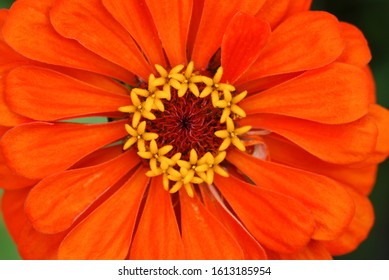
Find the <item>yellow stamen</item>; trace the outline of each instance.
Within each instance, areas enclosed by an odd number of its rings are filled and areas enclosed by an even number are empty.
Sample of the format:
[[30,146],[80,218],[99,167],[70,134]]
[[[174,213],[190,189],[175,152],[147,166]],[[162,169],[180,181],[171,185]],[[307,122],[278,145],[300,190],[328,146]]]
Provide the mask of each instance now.
[[192,184],[200,184],[204,181],[201,178],[193,176],[190,172],[190,171],[185,168],[181,168],[179,174],[180,175],[174,174],[175,175],[172,174],[168,175],[169,180],[174,181],[176,182],[170,190],[169,193],[174,193],[178,191],[183,185],[189,197],[193,197],[194,193],[193,192]]
[[[201,98],[205,98],[210,94],[214,95],[219,93],[217,92],[223,92],[224,90],[231,91],[235,91],[235,87],[229,84],[225,83],[220,83],[220,81],[222,77],[223,71],[222,67],[219,67],[216,72],[213,78],[212,79],[208,77],[203,76],[203,82],[206,86],[202,91],[199,96]],[[216,97],[212,97],[213,100]],[[215,107],[216,107],[214,103],[213,103]]]
[[216,107],[224,109],[223,110],[222,116],[220,122],[222,123],[226,122],[227,118],[231,116],[231,112],[236,114],[236,115],[240,117],[244,117],[247,115],[246,114],[243,109],[238,106],[237,103],[238,103],[243,99],[244,99],[247,94],[247,91],[243,91],[243,92],[234,97],[232,97],[232,95],[230,91],[226,90],[223,91],[224,100],[219,100],[214,103],[215,108]]
[[140,123],[136,129],[127,124],[126,123],[125,128],[127,132],[131,136],[126,142],[123,147],[124,151],[130,148],[133,144],[138,143],[138,150],[143,151],[145,148],[145,141],[149,141],[154,140],[158,138],[158,134],[154,133],[146,132],[146,121],[144,121]]
[[205,154],[207,155],[207,159],[208,169],[207,169],[205,178],[202,177],[207,184],[212,184],[213,182],[214,177],[214,173],[216,173],[222,176],[226,177],[230,176],[228,174],[219,164],[224,161],[227,152],[223,151],[221,153],[220,151],[216,157],[214,157],[209,153]]
[[246,126],[235,129],[235,127],[232,119],[231,118],[227,118],[227,129],[225,130],[220,130],[215,132],[215,136],[219,137],[224,139],[222,143],[219,148],[219,151],[223,151],[227,149],[230,145],[231,143],[237,148],[242,151],[245,151],[245,147],[243,143],[241,141],[238,136],[247,133],[251,128],[251,126]]

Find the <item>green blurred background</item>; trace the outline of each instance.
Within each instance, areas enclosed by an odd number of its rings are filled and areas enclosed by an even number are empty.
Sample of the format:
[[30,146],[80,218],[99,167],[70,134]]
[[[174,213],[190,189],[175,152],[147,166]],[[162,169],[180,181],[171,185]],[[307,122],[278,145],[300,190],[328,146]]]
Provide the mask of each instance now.
[[[373,59],[371,64],[376,80],[377,85],[378,103],[389,109],[389,34],[387,27],[389,24],[389,0],[350,0],[326,1],[314,0],[313,9],[328,11],[335,15],[342,21],[346,21],[352,23],[360,28],[368,39],[373,55]],[[354,252],[348,255],[340,257],[339,259],[389,259],[389,159],[380,166],[377,184],[372,193],[371,197],[376,213],[376,222],[367,240]],[[0,259],[18,259],[20,258],[14,245],[7,233],[1,217],[0,218]],[[15,1],[11,0],[0,0],[0,8],[8,8]]]

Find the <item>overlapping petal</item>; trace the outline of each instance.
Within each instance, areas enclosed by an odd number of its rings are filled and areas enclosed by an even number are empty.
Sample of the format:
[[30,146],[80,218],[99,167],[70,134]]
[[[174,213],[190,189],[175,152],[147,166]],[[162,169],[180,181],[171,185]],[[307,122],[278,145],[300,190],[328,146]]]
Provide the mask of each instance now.
[[2,150],[0,148],[0,185],[2,188],[11,190],[14,189],[18,189],[28,187],[34,185],[36,182],[36,180],[29,179],[24,177],[17,174],[11,170],[9,168],[6,163]]
[[[0,65],[5,65],[9,63],[20,62],[24,62],[28,61],[28,59],[16,52],[4,41],[4,38],[1,31],[0,33],[0,53],[2,54],[0,57]],[[8,15],[8,10],[4,9],[0,9],[0,30],[2,29],[5,21]]]
[[353,198],[356,208],[355,216],[349,226],[342,235],[338,238],[334,240],[329,241],[324,244],[332,255],[340,255],[349,253],[356,249],[363,240],[365,240],[373,225],[375,217],[373,207],[371,203],[368,198],[364,196],[359,194],[351,189],[347,189]]
[[370,156],[376,145],[377,137],[377,128],[373,120],[368,117],[364,117],[354,122],[345,124],[335,125],[328,125],[300,119],[270,114],[258,114],[254,115],[250,115],[241,121],[241,125],[250,125],[256,128],[266,129],[281,135],[293,142],[310,153],[327,162],[339,164],[349,164],[359,162],[364,160]]
[[[148,260],[167,259],[184,259],[184,249],[177,221],[169,192],[164,191],[161,177],[152,179],[146,202],[139,223],[138,227],[131,245],[130,256],[129,254],[130,259],[144,259]],[[158,212],[158,216],[154,214]]]
[[344,42],[341,34],[338,20],[333,16],[324,12],[311,12],[299,13],[287,18],[275,29],[260,56],[250,69],[246,73],[237,83],[247,82],[262,77],[319,68],[324,66],[332,62],[338,58],[344,49]]
[[94,202],[137,164],[140,163],[134,151],[129,151],[114,159],[98,165],[79,169],[74,169],[53,175],[42,180],[31,190],[25,203],[25,212],[35,229],[43,233],[51,234],[63,231],[69,228],[78,217]]
[[[0,102],[2,102],[2,105],[0,105],[0,113],[2,117],[0,121],[0,125],[9,127],[27,122],[29,121],[29,119],[19,115],[9,110],[8,106],[5,105],[4,99],[2,95],[4,94],[0,93]],[[3,88],[0,84],[0,92],[2,92]]]
[[91,213],[80,223],[73,228],[66,236],[61,243],[59,248],[58,257],[62,259],[122,259],[126,257],[129,251],[131,241],[135,226],[136,219],[141,201],[149,180],[144,174],[146,170],[139,168],[134,174],[122,187]]
[[274,30],[277,25],[283,20],[288,11],[289,4],[294,1],[287,0],[267,0],[261,8],[256,16],[265,19],[270,25],[272,30]]
[[223,80],[231,84],[233,84],[238,78],[244,74],[251,65],[255,62],[267,40],[270,34],[270,27],[267,22],[243,13],[237,13],[231,20],[228,26],[222,41],[221,50],[222,50],[221,57],[221,63],[224,69]]
[[[315,226],[312,214],[303,204],[292,198],[262,187],[256,187],[240,180],[234,177],[226,178],[217,175],[215,178],[215,183],[222,194],[242,221],[245,226],[257,240],[267,248],[276,251],[286,253],[290,253],[301,250],[310,240]],[[282,208],[277,206],[282,204]],[[286,234],[277,234],[281,232]]]
[[118,108],[128,104],[128,96],[107,91],[96,87],[61,73],[43,68],[28,66],[17,68],[9,73],[6,84],[6,97],[7,103],[13,111],[32,119],[46,121],[51,121],[75,117],[78,117],[109,112],[117,112]]
[[[128,31],[145,54],[151,66],[157,64],[164,66],[166,65],[165,59],[160,40],[158,40],[158,33],[149,11],[144,0],[102,0],[103,4],[105,7],[118,22]],[[127,16],[131,13],[131,17]]]
[[226,205],[222,200],[220,196],[216,191],[212,186],[210,191],[205,188],[201,189],[202,193],[202,197],[204,201],[205,206],[223,223],[234,236],[236,240],[237,240],[243,251],[245,259],[251,259],[255,260],[262,259],[266,259],[267,255],[264,249],[261,245],[247,230],[242,223],[242,222],[237,219],[232,212],[228,209]]
[[240,104],[247,114],[264,113],[271,113],[290,116],[328,124],[338,124],[352,122],[366,115],[369,109],[368,88],[369,77],[359,68],[345,64],[334,64],[315,70],[307,71],[297,77],[279,85],[251,96],[242,101]]
[[[51,64],[86,70],[118,78],[129,83],[133,83],[133,75],[126,70],[104,59],[83,47],[76,41],[64,38],[57,33],[52,26],[49,19],[49,11],[53,4],[54,0],[31,1],[27,0],[24,0],[14,3],[2,30],[5,41],[15,50],[28,58]],[[22,22],[25,24],[18,24]]]
[[273,135],[269,135],[265,137],[264,136],[266,145],[271,154],[270,154],[272,161],[276,162],[311,172],[326,176],[353,188],[364,195],[368,195],[371,191],[375,182],[377,174],[377,166],[373,164],[360,166],[331,164],[323,161],[300,148],[298,146],[287,140]]
[[258,159],[245,153],[232,151],[227,158],[258,186],[269,189],[286,195],[294,198],[300,202],[311,211],[315,220],[316,227],[312,237],[319,240],[330,240],[335,238],[341,234],[350,223],[355,211],[353,201],[342,185],[323,176],[271,162]]
[[63,238],[65,233],[50,235],[43,234],[33,229],[33,228],[26,218],[24,211],[24,202],[29,190],[30,189],[22,189],[24,190],[9,191],[5,191],[2,201],[3,212],[4,218],[9,228],[11,236],[17,243],[18,250],[22,258],[27,259],[35,259],[39,260],[44,259],[57,259],[57,250],[60,243]]
[[228,2],[221,0],[205,0],[194,44],[191,59],[196,62],[196,66],[200,69],[205,69],[210,59],[220,46],[222,41],[223,35],[230,20],[234,14],[240,11],[254,16],[265,2],[264,0],[250,0],[246,1],[234,0]]
[[308,246],[299,252],[292,254],[284,254],[270,253],[270,258],[272,259],[289,260],[329,260],[333,259],[329,251],[321,242],[316,241],[312,241],[307,245]]
[[[77,40],[82,45],[93,52],[118,65],[119,65],[146,80],[152,69],[147,63],[138,47],[128,32],[116,21],[111,16],[105,9],[100,0],[79,1],[75,0],[65,1],[57,0],[50,11],[50,20],[56,31],[64,37]],[[114,45],[106,43],[115,41]],[[90,36],[90,34],[98,34],[98,36]]]
[[171,65],[187,64],[186,49],[186,44],[188,36],[190,22],[193,3],[192,0],[185,1],[175,0],[168,0],[164,1],[154,0],[145,0],[146,3],[150,11],[155,24],[164,49]]
[[186,256],[184,257],[191,259],[243,259],[244,255],[242,250],[238,243],[224,225],[213,216],[204,206],[197,197],[191,198],[187,195],[185,191],[180,190],[181,217],[182,225],[181,223],[182,238]]
[[388,142],[389,144],[389,132],[387,128],[389,127],[389,111],[381,106],[373,103],[370,107],[368,115],[372,118],[378,129],[378,135],[375,149],[373,155],[367,160],[368,162],[377,163],[384,161],[388,157],[389,151]]
[[7,228],[12,239],[16,242],[18,242],[21,231],[24,225],[27,221],[25,214],[23,210],[25,200],[29,192],[30,188],[26,188],[18,190],[5,190],[1,198],[1,207],[2,215],[7,225]]
[[1,143],[6,161],[10,168],[19,174],[32,179],[40,179],[57,172],[65,170],[90,153],[119,139],[123,138],[126,134],[124,127],[125,120],[111,123],[92,125],[87,125],[72,123],[48,123],[38,122],[17,126],[5,134],[1,140]]
[[338,60],[345,63],[362,67],[368,64],[371,59],[371,53],[366,39],[363,34],[358,28],[348,23],[342,22],[340,24],[340,29],[343,37],[345,41],[345,48]]

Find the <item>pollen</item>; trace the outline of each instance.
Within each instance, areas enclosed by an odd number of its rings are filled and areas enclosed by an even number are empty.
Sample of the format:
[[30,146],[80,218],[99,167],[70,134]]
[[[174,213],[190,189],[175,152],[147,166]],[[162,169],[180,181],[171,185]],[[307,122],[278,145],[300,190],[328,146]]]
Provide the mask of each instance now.
[[171,193],[175,193],[182,189],[192,198],[202,185],[212,185],[215,174],[228,177],[225,160],[229,149],[234,148],[245,151],[245,141],[240,140],[251,128],[250,126],[236,127],[235,121],[246,116],[244,110],[237,104],[247,96],[247,90],[237,94],[235,87],[227,82],[222,82],[223,68],[219,67],[211,78],[208,72],[202,72],[195,69],[194,63],[190,62],[187,66],[178,65],[169,70],[159,65],[155,65],[157,75],[151,74],[147,82],[142,82],[137,88],[132,88],[130,93],[131,105],[120,107],[118,111],[129,114],[129,122],[124,126],[128,136],[123,145],[123,151],[136,147],[138,155],[149,169],[145,174],[149,177],[162,176],[163,188]]

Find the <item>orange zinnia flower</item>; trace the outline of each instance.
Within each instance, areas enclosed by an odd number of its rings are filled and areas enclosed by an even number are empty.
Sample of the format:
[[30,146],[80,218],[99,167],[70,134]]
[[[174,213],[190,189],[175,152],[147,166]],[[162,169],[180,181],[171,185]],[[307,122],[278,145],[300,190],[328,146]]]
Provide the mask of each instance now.
[[[325,259],[354,250],[366,237],[373,223],[373,209],[367,197],[374,183],[377,166],[389,154],[388,111],[375,103],[374,84],[368,66],[370,52],[364,37],[356,27],[339,21],[327,12],[309,11],[311,1],[267,0],[204,0],[200,1],[158,0],[18,0],[10,9],[1,11],[2,34],[0,40],[1,185],[5,190],[2,205],[4,219],[22,257],[29,259]],[[108,121],[96,124],[88,123],[90,116],[104,116]]]

